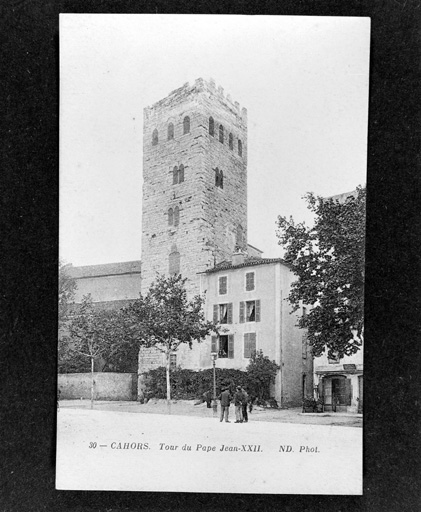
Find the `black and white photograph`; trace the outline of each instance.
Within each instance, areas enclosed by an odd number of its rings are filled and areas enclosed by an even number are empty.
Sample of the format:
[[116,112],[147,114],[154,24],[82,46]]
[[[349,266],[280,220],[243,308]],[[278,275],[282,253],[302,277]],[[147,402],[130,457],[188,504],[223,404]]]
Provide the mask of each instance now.
[[59,289],[56,476],[57,490],[89,490],[267,494],[362,495],[363,483],[364,344],[364,303],[370,19],[365,17],[198,15],[61,14],[60,19],[60,114]]

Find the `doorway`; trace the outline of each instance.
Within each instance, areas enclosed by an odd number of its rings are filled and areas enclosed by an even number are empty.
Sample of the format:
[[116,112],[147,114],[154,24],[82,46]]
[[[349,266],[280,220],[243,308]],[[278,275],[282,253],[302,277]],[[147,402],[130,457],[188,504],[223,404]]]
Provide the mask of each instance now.
[[351,381],[342,375],[336,375],[323,378],[323,392],[325,409],[326,411],[341,412],[347,412],[347,405],[351,405]]

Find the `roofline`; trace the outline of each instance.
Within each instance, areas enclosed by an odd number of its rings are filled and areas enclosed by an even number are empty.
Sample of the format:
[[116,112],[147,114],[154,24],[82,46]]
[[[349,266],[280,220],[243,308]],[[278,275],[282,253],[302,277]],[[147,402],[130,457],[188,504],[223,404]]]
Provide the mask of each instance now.
[[[116,269],[112,267],[118,265],[124,266],[132,264],[141,264],[141,260],[131,260],[129,261],[122,262],[104,263],[100,264],[88,265],[74,266],[71,264],[66,265],[66,269],[70,275],[74,279],[83,279],[92,278],[121,275],[141,274],[141,269],[137,270],[137,269],[130,270],[126,269],[120,272],[116,271]],[[98,267],[98,272],[102,273],[94,273],[88,274],[89,270],[93,270]],[[110,266],[110,272],[106,272],[106,268],[105,267]],[[72,275],[74,272],[82,274],[78,276]]]
[[286,263],[282,258],[265,258],[263,259],[258,259],[251,261],[245,262],[237,265],[223,266],[218,268],[214,267],[205,271],[196,273],[199,274],[207,274],[219,272],[224,272],[230,270],[252,266],[265,265],[275,263],[279,263],[285,266],[291,270],[291,266]]
[[247,243],[247,247],[248,246],[256,250],[261,253],[265,252],[261,250],[251,244]]

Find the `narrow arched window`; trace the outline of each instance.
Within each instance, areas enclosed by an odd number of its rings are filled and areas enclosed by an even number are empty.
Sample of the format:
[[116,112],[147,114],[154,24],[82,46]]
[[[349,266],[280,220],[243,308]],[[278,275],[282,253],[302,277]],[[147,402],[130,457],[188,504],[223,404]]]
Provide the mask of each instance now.
[[238,249],[242,247],[243,245],[243,229],[241,225],[239,225],[237,226],[236,235],[236,246]]
[[177,205],[174,209],[174,226],[178,226],[179,224],[179,216],[180,218],[179,208]]
[[222,125],[220,125],[219,128],[219,142],[224,143],[224,129]]
[[174,127],[173,123],[169,123],[168,128],[168,140],[172,140],[174,137]]
[[173,185],[178,183],[178,168],[175,166],[173,169]]
[[212,136],[214,136],[214,120],[211,116],[209,119],[209,134]]
[[179,167],[178,174],[178,183],[180,183],[184,182],[184,167],[182,163]]
[[241,140],[238,140],[238,155],[241,156],[242,156],[242,144]]
[[218,187],[219,187],[220,183],[220,173],[218,168],[216,168],[215,171],[215,186]]
[[233,136],[231,132],[229,135],[229,147],[232,151],[233,149]]
[[173,245],[171,249],[171,253],[169,255],[169,274],[171,275],[180,273],[180,254],[177,250],[177,249],[176,245]]
[[223,179],[224,181],[223,172],[222,170],[220,171],[219,184],[220,188],[223,189]]
[[173,210],[171,207],[168,211],[168,225],[173,225],[174,221],[174,217]]
[[190,132],[190,118],[187,116],[185,116],[183,122],[183,134],[186,134]]
[[156,129],[155,128],[152,134],[152,145],[157,145],[158,143],[158,130]]

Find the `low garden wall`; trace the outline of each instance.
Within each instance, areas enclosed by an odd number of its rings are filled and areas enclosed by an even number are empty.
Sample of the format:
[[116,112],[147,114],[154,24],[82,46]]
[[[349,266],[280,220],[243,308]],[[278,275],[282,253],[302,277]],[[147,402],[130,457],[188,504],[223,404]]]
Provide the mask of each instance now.
[[[94,372],[94,400],[137,400],[137,373],[132,373]],[[91,399],[91,373],[73,373],[71,374],[58,374],[58,387],[60,391],[60,399]]]

